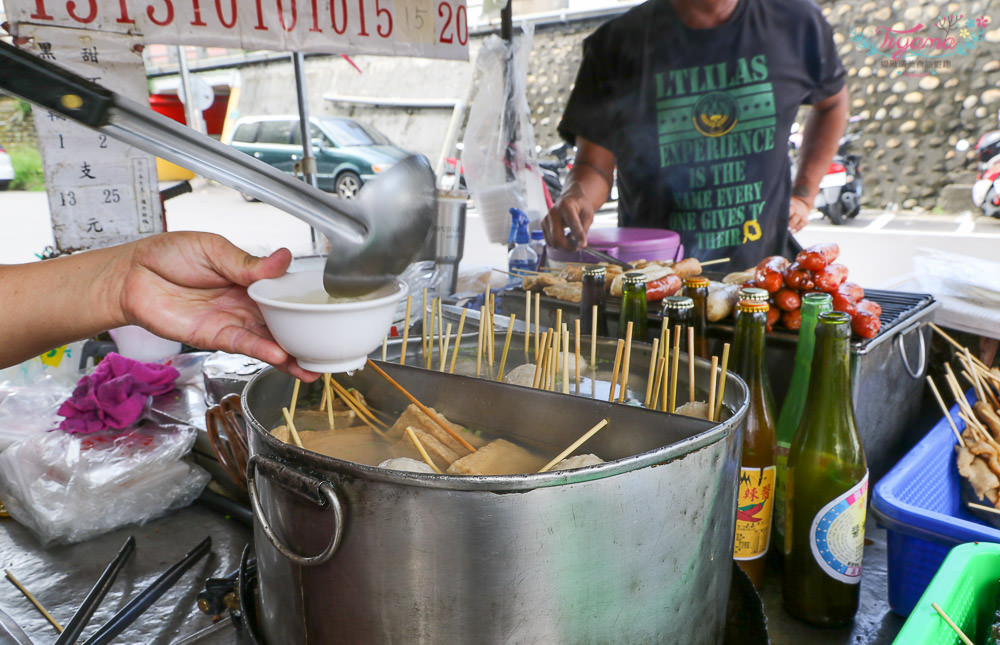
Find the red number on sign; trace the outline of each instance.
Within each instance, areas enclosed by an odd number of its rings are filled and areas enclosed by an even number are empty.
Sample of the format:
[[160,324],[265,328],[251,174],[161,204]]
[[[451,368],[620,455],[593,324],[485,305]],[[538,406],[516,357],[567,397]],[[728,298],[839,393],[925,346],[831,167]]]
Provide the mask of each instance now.
[[291,10],[291,23],[287,25],[286,24],[284,13],[282,5],[282,0],[277,0],[277,10],[279,18],[279,22],[286,32],[290,32],[294,29],[297,22],[297,11],[296,0],[290,0]]
[[467,11],[465,5],[459,5],[456,10],[456,31],[459,44],[463,46],[467,45],[468,41]]
[[166,17],[162,20],[157,19],[154,14],[154,9],[152,5],[148,5],[146,12],[150,21],[157,25],[162,26],[172,23],[174,16],[174,9],[171,0],[164,0],[165,9],[166,13]]
[[358,0],[359,10],[359,15],[361,28],[358,34],[360,36],[370,36],[366,28],[365,13],[364,0]]
[[381,22],[378,26],[377,31],[380,36],[387,39],[392,33],[393,27],[393,20],[392,15],[389,9],[380,6],[380,0],[375,0],[376,4],[376,14],[381,18],[385,18],[387,22],[387,25],[384,30]]
[[215,5],[218,18],[221,24],[228,29],[234,28],[237,18],[237,9],[236,0],[230,0],[230,8],[232,15],[231,20],[227,22],[222,13],[221,0],[215,0]]
[[53,20],[53,16],[47,13],[45,9],[45,4],[44,0],[36,0],[35,7],[35,12],[28,17],[33,19],[46,20]]
[[450,4],[443,2],[438,5],[438,16],[444,19],[439,37],[439,41],[443,43],[453,43],[453,35],[446,35],[452,19],[452,9]]
[[338,25],[337,14],[337,0],[331,0],[330,6],[331,16],[331,25],[334,31],[339,35],[345,34],[348,22],[347,5],[347,0],[340,0],[339,5],[341,9],[342,19],[342,24]]
[[321,32],[318,21],[318,4],[317,0],[311,0],[312,16],[312,25],[309,31],[312,32]]
[[192,4],[194,19],[190,24],[193,26],[206,26],[206,23],[202,20],[201,13],[200,4],[200,0],[192,0]]
[[83,17],[76,15],[76,7],[77,3],[73,1],[67,2],[67,11],[72,18],[78,22],[83,23],[90,23],[97,17],[97,11],[96,0],[89,0],[89,14]]
[[257,18],[257,25],[253,28],[256,30],[260,30],[265,31],[269,30],[267,26],[263,23],[262,9],[261,4],[261,0],[256,0]]
[[120,13],[120,17],[116,21],[117,23],[122,24],[130,24],[134,23],[134,20],[130,18],[129,14],[126,0],[119,0]]

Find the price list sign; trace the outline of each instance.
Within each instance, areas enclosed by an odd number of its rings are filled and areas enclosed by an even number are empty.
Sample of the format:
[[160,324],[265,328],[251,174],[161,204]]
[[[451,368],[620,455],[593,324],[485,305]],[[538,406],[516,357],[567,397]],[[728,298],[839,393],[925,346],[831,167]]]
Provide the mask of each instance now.
[[[57,113],[35,106],[34,117],[42,156],[56,248],[63,252],[111,246],[164,230],[154,156],[120,142],[104,134],[73,122]],[[35,55],[59,65],[140,103],[147,102],[145,73],[139,43],[134,37],[72,29],[30,26],[22,27],[21,34],[32,39],[27,47]]]
[[70,0],[6,0],[7,15],[18,36],[21,24],[47,25],[136,35],[146,42],[167,44],[325,53],[401,55],[468,60],[468,28],[466,0]]

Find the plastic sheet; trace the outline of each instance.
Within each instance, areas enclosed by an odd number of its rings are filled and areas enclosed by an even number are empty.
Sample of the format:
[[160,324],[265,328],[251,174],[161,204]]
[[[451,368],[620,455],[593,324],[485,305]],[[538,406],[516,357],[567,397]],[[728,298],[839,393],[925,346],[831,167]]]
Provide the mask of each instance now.
[[197,429],[186,426],[158,425],[146,422],[123,432],[104,432],[86,435],[72,435],[57,431],[35,433],[26,439],[11,446],[0,455],[0,498],[14,519],[32,530],[43,543],[75,543],[128,524],[143,523],[174,509],[190,505],[211,478],[207,472],[183,459],[195,442]]

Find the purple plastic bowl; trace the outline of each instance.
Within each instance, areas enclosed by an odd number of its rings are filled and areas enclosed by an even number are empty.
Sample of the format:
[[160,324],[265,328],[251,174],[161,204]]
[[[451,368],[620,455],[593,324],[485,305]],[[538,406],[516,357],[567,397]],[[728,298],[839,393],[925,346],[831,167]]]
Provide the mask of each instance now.
[[[671,230],[643,228],[600,228],[590,230],[588,234],[588,246],[605,252],[621,260],[628,262],[643,260],[680,261],[684,256],[679,234]],[[549,246],[546,250],[548,259],[555,262],[600,262],[600,259],[583,251],[567,252]]]

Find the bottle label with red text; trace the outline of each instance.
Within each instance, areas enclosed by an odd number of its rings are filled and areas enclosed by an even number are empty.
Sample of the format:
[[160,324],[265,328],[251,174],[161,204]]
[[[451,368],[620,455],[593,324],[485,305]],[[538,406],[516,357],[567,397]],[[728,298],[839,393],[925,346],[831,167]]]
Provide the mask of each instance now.
[[834,579],[847,584],[858,584],[861,578],[868,483],[868,472],[860,482],[824,506],[813,519],[810,531],[810,545],[813,556],[822,570]]
[[742,467],[740,472],[734,550],[734,560],[752,560],[763,556],[769,548],[772,518],[776,470],[774,465],[762,468]]

